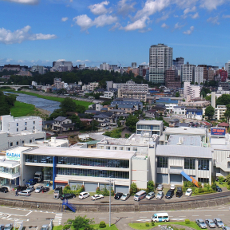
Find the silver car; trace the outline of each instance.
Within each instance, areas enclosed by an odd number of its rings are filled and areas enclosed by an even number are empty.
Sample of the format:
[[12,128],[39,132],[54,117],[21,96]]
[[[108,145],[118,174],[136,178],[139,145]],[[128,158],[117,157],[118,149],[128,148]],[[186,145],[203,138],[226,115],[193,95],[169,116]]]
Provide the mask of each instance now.
[[230,230],[230,227],[224,226],[226,227],[222,227],[222,230]]
[[120,200],[124,201],[128,199],[130,196],[130,194],[123,194],[120,199]]
[[220,218],[216,218],[215,217],[214,222],[216,225],[216,226],[220,228],[224,227],[224,224]]
[[156,199],[162,199],[164,195],[163,191],[159,191],[156,196]]
[[35,193],[40,193],[42,191],[43,187],[44,186],[38,186],[37,188],[36,186]]
[[146,199],[150,200],[151,199],[155,197],[155,193],[154,192],[150,192],[146,195]]
[[157,187],[157,191],[162,191],[163,189],[163,184],[159,184]]
[[206,229],[207,227],[207,226],[204,221],[203,219],[196,219],[196,222],[199,227],[203,229]]
[[210,228],[215,228],[216,226],[213,220],[211,219],[206,219],[205,222]]

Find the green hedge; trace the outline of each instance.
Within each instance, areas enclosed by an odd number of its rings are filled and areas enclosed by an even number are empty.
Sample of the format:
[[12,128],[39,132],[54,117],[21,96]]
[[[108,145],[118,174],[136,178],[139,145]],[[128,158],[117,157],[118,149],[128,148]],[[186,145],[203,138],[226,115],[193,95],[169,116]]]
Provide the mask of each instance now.
[[68,193],[78,195],[82,192],[86,190],[85,189],[84,185],[76,187],[72,186],[73,189],[71,189],[69,185],[66,185],[64,188],[63,193],[66,194]]

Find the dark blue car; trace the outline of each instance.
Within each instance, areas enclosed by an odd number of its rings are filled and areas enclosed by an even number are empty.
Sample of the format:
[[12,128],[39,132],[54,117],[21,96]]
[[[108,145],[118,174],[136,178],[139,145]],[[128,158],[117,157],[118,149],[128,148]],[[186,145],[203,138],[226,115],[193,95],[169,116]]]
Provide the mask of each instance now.
[[30,180],[26,181],[26,186],[34,185],[39,181],[36,179],[28,179]]

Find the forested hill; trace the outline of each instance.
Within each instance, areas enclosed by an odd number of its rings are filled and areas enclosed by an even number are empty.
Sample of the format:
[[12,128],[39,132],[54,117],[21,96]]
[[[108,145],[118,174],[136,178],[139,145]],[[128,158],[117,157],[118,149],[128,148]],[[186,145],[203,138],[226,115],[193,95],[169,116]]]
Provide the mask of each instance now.
[[0,116],[3,115],[9,115],[10,113],[10,108],[13,107],[16,100],[16,96],[14,95],[4,95],[2,91],[0,91]]
[[134,76],[133,72],[120,74],[120,73],[112,71],[111,72],[103,70],[96,70],[98,71],[90,70],[77,70],[79,71],[67,72],[49,72],[43,75],[36,73],[33,74],[33,77],[25,77],[12,75],[8,83],[14,82],[14,84],[31,84],[32,81],[36,81],[39,85],[53,84],[53,79],[56,78],[61,78],[63,82],[70,83],[74,83],[74,82],[78,83],[78,81],[82,81],[83,84],[87,84],[90,82],[99,82],[100,86],[105,88],[106,86],[106,81],[112,81],[116,83],[124,83],[131,79],[137,83],[149,83],[149,82],[145,80],[140,76],[134,77]]

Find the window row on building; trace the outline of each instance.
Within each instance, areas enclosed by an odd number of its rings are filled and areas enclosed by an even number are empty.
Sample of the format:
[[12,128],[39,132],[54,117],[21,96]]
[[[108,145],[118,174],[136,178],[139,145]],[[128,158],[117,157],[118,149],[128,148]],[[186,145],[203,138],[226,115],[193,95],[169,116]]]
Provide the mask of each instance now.
[[14,174],[18,173],[20,169],[19,170],[19,165],[18,167],[10,168],[0,166],[0,173]]
[[160,126],[158,125],[137,125],[137,129],[148,130],[160,130]]
[[[195,171],[195,158],[185,158],[184,161],[184,169],[194,169]],[[168,157],[157,157],[157,167],[162,168],[168,168]],[[198,162],[198,170],[209,170],[209,160],[207,159],[199,159]]]
[[115,171],[110,171],[98,170],[86,169],[82,169],[64,168],[57,168],[57,175],[67,175],[82,176],[99,177],[115,178],[124,179],[129,179],[129,172]]

